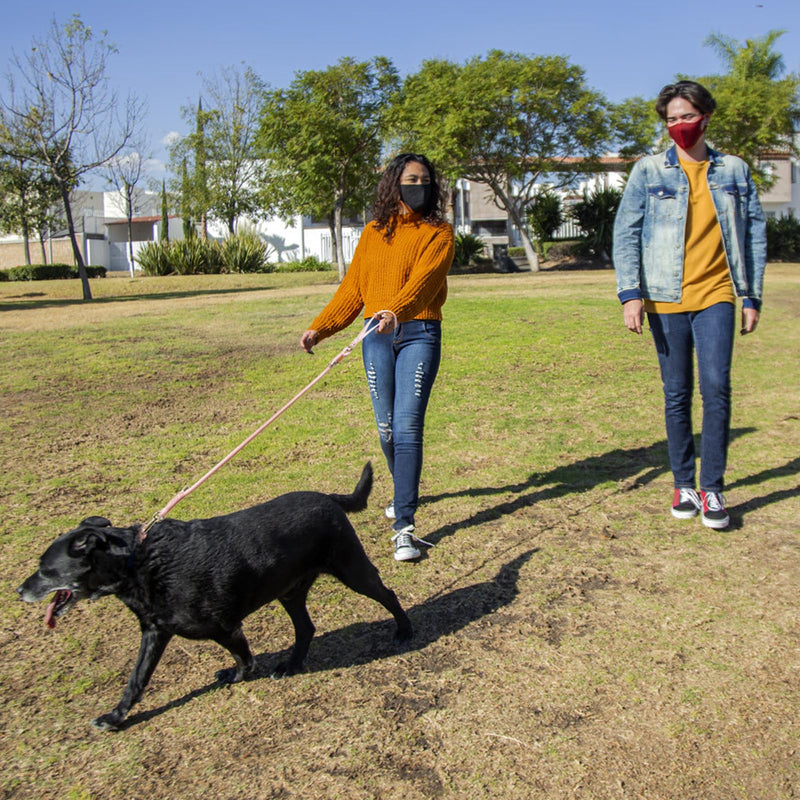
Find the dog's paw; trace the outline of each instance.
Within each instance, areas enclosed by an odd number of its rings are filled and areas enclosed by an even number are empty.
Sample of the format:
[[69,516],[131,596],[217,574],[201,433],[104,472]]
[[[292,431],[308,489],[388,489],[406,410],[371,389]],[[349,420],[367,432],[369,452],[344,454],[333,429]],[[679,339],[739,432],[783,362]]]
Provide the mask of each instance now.
[[409,624],[408,626],[398,627],[395,632],[393,638],[395,644],[401,645],[409,643],[413,636],[413,630]]
[[124,720],[116,714],[112,712],[112,713],[105,714],[91,720],[91,725],[98,730],[107,731],[117,731]]
[[215,675],[216,680],[220,683],[226,685],[234,684],[243,680],[245,676],[235,667],[224,669],[217,671]]
[[274,667],[270,675],[271,678],[276,679],[287,677],[297,674],[302,671],[302,664],[298,665],[293,665],[290,661],[281,662]]

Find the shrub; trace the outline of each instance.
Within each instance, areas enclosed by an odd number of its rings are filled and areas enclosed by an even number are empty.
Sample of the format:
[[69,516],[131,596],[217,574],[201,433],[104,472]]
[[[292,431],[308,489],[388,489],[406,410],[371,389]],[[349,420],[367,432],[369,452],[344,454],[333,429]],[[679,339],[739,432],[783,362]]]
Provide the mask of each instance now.
[[575,204],[570,210],[571,214],[581,227],[585,235],[585,241],[591,253],[609,262],[612,248],[614,220],[622,197],[622,192],[614,188],[595,189],[592,193],[584,191],[583,199]]
[[[106,267],[102,266],[94,266],[86,265],[85,268],[88,278],[102,278],[106,277]],[[70,277],[75,278],[79,278],[79,272],[77,267],[71,267],[70,272],[71,272]]]
[[465,266],[471,263],[485,251],[485,244],[477,235],[458,233],[455,238],[454,263]]
[[209,249],[206,242],[198,238],[193,238],[186,240],[179,240],[171,243],[169,250],[169,260],[173,271],[182,275],[191,275],[205,272],[208,266]]
[[8,279],[14,281],[20,281],[25,280],[29,281],[59,279],[67,279],[72,277],[72,267],[65,264],[59,263],[57,264],[39,264],[23,265],[11,268],[8,272]]
[[145,275],[152,276],[162,276],[172,272],[170,253],[171,246],[170,242],[148,242],[139,250],[136,259],[140,268]]
[[333,270],[334,266],[329,262],[322,261],[313,256],[307,256],[300,261],[284,262],[278,263],[273,266],[276,272],[303,272],[326,271]]
[[220,246],[220,262],[230,272],[259,272],[266,262],[267,247],[254,230],[243,229],[225,239]]
[[528,222],[536,240],[540,255],[543,255],[541,244],[546,240],[551,239],[554,233],[560,226],[564,220],[561,198],[554,192],[548,188],[538,192],[535,196],[528,212]]
[[9,275],[9,271],[6,269],[0,269],[0,282],[6,281],[10,281]]
[[767,225],[767,258],[771,261],[800,261],[800,221],[794,216],[794,212],[790,209],[787,216],[775,217],[768,217],[766,221]]

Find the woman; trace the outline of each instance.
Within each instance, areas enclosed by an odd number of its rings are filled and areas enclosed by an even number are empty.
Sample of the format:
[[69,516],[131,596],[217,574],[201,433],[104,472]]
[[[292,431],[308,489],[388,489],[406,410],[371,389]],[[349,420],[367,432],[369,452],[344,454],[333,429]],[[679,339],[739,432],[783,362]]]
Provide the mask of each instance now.
[[[716,104],[709,91],[694,81],[683,81],[663,87],[655,106],[675,144],[665,152],[643,158],[633,166],[615,222],[614,255],[618,292],[627,329],[641,335],[644,310],[647,314],[659,361],[664,391],[669,460],[674,479],[672,514],[678,518],[692,518],[700,512],[703,524],[718,530],[730,523],[722,493],[730,429],[730,372],[734,334],[736,295],[743,298],[741,334],[754,332],[759,319],[766,252],[765,218],[748,167],[741,159],[712,150],[704,141]],[[693,380],[693,351],[696,351],[703,412],[701,445],[700,496],[695,489],[695,453],[691,419]]]
[[362,341],[362,354],[381,446],[394,482],[394,498],[386,509],[386,516],[393,521],[394,558],[399,561],[415,560],[421,556],[414,533],[422,460],[424,415],[440,361],[442,308],[447,296],[446,277],[453,259],[453,231],[443,218],[443,200],[432,164],[421,154],[400,154],[390,162],[379,183],[371,222],[365,227],[348,270],[334,297],[301,337],[300,344],[309,353],[318,342],[349,326],[363,308],[366,324],[382,311],[377,329]]

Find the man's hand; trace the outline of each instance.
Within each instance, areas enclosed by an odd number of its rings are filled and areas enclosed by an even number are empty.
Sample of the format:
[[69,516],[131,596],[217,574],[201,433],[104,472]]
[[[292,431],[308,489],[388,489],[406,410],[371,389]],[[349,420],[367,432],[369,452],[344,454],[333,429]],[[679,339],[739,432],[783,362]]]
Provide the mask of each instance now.
[[742,325],[740,333],[743,335],[751,333],[756,329],[760,315],[759,311],[754,308],[748,307],[744,307],[742,310]]
[[623,305],[623,309],[624,323],[627,329],[640,335],[642,334],[643,316],[643,302],[640,298],[627,301]]

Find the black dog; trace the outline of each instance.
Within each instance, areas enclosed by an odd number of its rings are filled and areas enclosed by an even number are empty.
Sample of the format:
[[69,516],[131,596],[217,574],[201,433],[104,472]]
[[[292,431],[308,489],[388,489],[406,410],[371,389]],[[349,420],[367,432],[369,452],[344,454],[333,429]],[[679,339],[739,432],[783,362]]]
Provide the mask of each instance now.
[[114,710],[91,721],[97,728],[116,730],[140,696],[173,634],[192,639],[212,639],[232,653],[237,666],[217,673],[218,680],[230,683],[244,680],[254,669],[254,660],[241,627],[243,618],[277,597],[292,619],[296,640],[288,660],[276,667],[273,678],[300,671],[315,629],[306,609],[306,595],[320,573],[330,573],[350,588],[381,603],[397,620],[396,640],[407,640],[412,634],[411,624],[393,592],[385,587],[344,512],[364,509],[372,484],[372,468],[368,462],[352,495],[325,495],[314,492],[293,492],[249,509],[205,520],[182,521],[167,519],[154,525],[144,540],[139,542],[140,527],[115,528],[103,517],[89,517],[75,529],[57,538],[41,556],[39,569],[16,590],[24,601],[35,602],[55,591],[56,595],[47,610],[46,621],[50,626],[78,600],[116,594],[138,617],[142,633],[139,655],[121,700]]

